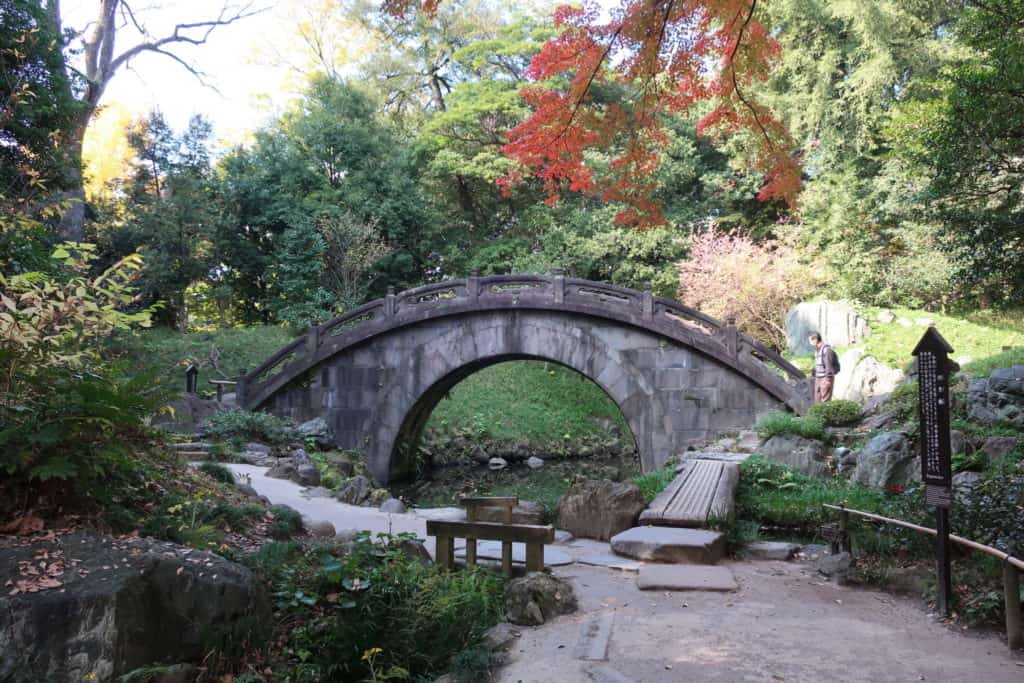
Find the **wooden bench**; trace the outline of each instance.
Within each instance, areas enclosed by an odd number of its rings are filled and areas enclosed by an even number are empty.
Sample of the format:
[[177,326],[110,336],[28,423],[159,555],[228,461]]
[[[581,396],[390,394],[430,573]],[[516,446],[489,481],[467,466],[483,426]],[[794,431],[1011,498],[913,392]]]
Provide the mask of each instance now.
[[216,387],[217,401],[221,402],[223,401],[224,385],[236,385],[238,381],[228,380],[219,380],[211,379],[207,381]]
[[[544,545],[554,542],[554,527],[548,526],[511,524],[512,510],[518,503],[517,497],[465,497],[459,500],[467,509],[467,522],[458,522],[427,520],[427,534],[436,538],[436,562],[447,569],[454,568],[454,539],[461,538],[466,539],[466,565],[477,565],[477,540],[502,541],[502,571],[507,577],[512,575],[512,544],[517,542],[526,544],[526,571],[542,571],[544,567]],[[501,509],[503,522],[477,522],[479,510],[496,507]]]

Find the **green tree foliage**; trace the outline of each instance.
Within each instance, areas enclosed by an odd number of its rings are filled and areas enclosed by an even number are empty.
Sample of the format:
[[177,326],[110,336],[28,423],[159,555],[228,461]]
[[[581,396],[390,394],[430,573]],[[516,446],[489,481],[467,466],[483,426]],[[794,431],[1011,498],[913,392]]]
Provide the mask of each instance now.
[[167,124],[158,111],[132,129],[127,137],[136,154],[134,177],[126,198],[127,216],[123,224],[106,231],[105,237],[116,254],[140,250],[146,256],[146,265],[139,284],[141,293],[151,302],[160,302],[162,321],[182,330],[187,326],[186,291],[193,283],[208,277],[215,264],[211,241],[223,219],[223,211],[215,191],[213,174],[208,151],[208,142],[212,131],[209,123],[200,117],[193,117],[185,131],[178,136]]
[[1024,294],[1024,263],[1019,256],[1024,248],[1024,198],[1020,192],[1024,176],[1024,54],[1024,1],[1006,0],[1002,2],[968,2],[951,27],[951,35],[967,50],[931,81],[927,93],[902,105],[892,131],[897,141],[899,154],[914,164],[914,171],[925,171],[930,181],[923,195],[950,235],[960,280],[986,301],[1019,302]]
[[782,55],[761,97],[782,115],[800,147],[807,184],[800,198],[800,221],[795,228],[805,248],[824,260],[832,274],[833,288],[838,294],[885,305],[900,303],[918,306],[936,304],[948,293],[950,266],[941,249],[941,227],[933,221],[923,220],[919,198],[920,182],[893,151],[885,131],[896,105],[924,93],[925,85],[958,50],[943,29],[954,13],[955,5],[944,0],[881,0],[865,3],[852,0],[777,0],[763,6],[782,46]]
[[[234,149],[220,162],[223,175],[220,187],[234,217],[217,232],[215,248],[226,269],[225,278],[245,305],[245,319],[269,321],[292,293],[299,295],[299,283],[328,280],[325,290],[330,291],[331,265],[324,262],[329,247],[338,246],[336,230],[326,234],[319,228],[327,221],[356,221],[379,226],[379,231],[363,232],[366,240],[393,245],[394,250],[376,250],[381,258],[374,266],[378,273],[372,292],[381,295],[387,281],[401,287],[421,283],[429,267],[431,247],[434,239],[428,208],[418,189],[411,154],[394,132],[378,118],[374,102],[357,88],[332,79],[316,77],[304,97],[276,123],[258,132],[253,145]],[[300,255],[293,255],[282,261],[283,251],[293,247],[319,263],[298,274]],[[332,299],[327,311],[354,303]],[[319,305],[322,309],[329,301],[318,294]]]

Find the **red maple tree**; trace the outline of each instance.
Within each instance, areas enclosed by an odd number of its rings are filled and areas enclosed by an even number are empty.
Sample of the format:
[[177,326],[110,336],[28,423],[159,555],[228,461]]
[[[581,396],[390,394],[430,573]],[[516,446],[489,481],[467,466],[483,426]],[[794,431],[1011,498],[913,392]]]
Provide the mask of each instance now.
[[[701,100],[711,103],[712,109],[698,121],[697,132],[719,138],[744,130],[754,133],[756,144],[749,154],[750,164],[766,178],[759,199],[781,199],[793,204],[801,185],[799,165],[791,152],[793,145],[783,125],[743,90],[753,82],[766,78],[780,46],[754,17],[757,0],[623,0],[619,7],[608,12],[595,0],[584,0],[582,7],[560,6],[552,16],[560,32],[534,57],[527,75],[534,83],[521,92],[533,111],[529,118],[509,132],[504,152],[523,167],[500,181],[506,190],[520,180],[524,170],[541,179],[551,204],[565,191],[596,193],[607,201],[623,202],[627,207],[616,217],[620,223],[646,226],[664,223],[660,207],[652,198],[661,149],[668,143],[665,115],[684,113]],[[605,171],[597,172],[587,153],[593,150],[619,149]],[[385,0],[385,9],[399,14],[409,11],[415,0]],[[628,94],[618,98],[597,94],[603,84]],[[421,11],[434,11],[438,0],[422,0]]]

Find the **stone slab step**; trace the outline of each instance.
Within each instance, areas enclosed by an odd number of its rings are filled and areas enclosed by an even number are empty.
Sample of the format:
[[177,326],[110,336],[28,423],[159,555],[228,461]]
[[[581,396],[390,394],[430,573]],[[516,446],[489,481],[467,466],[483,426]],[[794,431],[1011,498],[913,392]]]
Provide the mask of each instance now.
[[184,442],[182,443],[174,443],[173,447],[179,450],[207,450],[211,445],[210,443],[202,442]]
[[608,612],[581,623],[580,635],[575,648],[575,659],[587,661],[607,661],[607,650],[614,622],[614,612]]
[[801,550],[801,546],[793,543],[765,541],[750,543],[743,546],[742,552],[745,557],[749,559],[760,560],[768,560],[787,561],[793,559],[796,554]]
[[599,566],[622,571],[636,572],[643,566],[642,562],[610,553],[591,553],[593,554],[584,555],[577,558],[577,563],[593,566]]
[[690,527],[704,527],[710,519],[726,518],[733,512],[735,491],[739,479],[739,469],[737,464],[715,460],[684,460],[679,474],[655,499],[648,508],[641,513],[640,522],[665,526]]
[[644,565],[637,576],[637,585],[640,590],[716,591],[728,592],[737,590],[738,586],[732,572],[726,567],[686,565]]
[[617,670],[607,665],[594,665],[585,670],[588,677],[596,683],[634,683],[633,679],[626,676]]
[[725,555],[725,542],[723,534],[713,531],[655,526],[630,528],[613,537],[610,542],[613,551],[618,554],[644,561],[691,564],[715,564]]

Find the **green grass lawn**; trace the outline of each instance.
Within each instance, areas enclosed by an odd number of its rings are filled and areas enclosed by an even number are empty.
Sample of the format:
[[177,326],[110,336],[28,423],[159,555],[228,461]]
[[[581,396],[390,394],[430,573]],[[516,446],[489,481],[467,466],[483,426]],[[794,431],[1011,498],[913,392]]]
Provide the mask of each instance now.
[[[294,337],[284,328],[275,326],[254,326],[183,334],[166,328],[157,328],[119,335],[110,343],[114,353],[126,360],[134,371],[155,370],[159,384],[171,392],[184,391],[186,367],[193,362],[199,367],[199,395],[214,395],[214,387],[207,383],[209,379],[236,379],[241,369],[251,370]],[[219,370],[213,366],[214,357]]]
[[616,423],[628,440],[630,432],[617,406],[596,384],[574,371],[555,364],[536,361],[512,361],[488,367],[466,378],[451,391],[450,398],[440,401],[426,427],[444,433],[460,432],[471,436],[499,441],[524,441],[534,444],[560,440],[571,441],[607,432],[598,422],[603,419]]
[[[913,320],[919,318],[929,318],[935,321],[936,328],[954,349],[953,358],[968,356],[973,361],[963,369],[974,374],[980,374],[984,371],[988,371],[1013,358],[1024,358],[1024,350],[1016,350],[1010,356],[997,360],[991,357],[1002,355],[1002,346],[1024,346],[1024,311],[1006,312],[999,314],[989,311],[960,316],[954,316],[909,309],[891,309],[896,316]],[[864,341],[866,351],[888,365],[903,368],[912,361],[911,352],[926,329],[921,326],[904,327],[896,323],[884,324],[877,321],[878,308],[867,308],[860,312],[867,317],[872,332]]]

